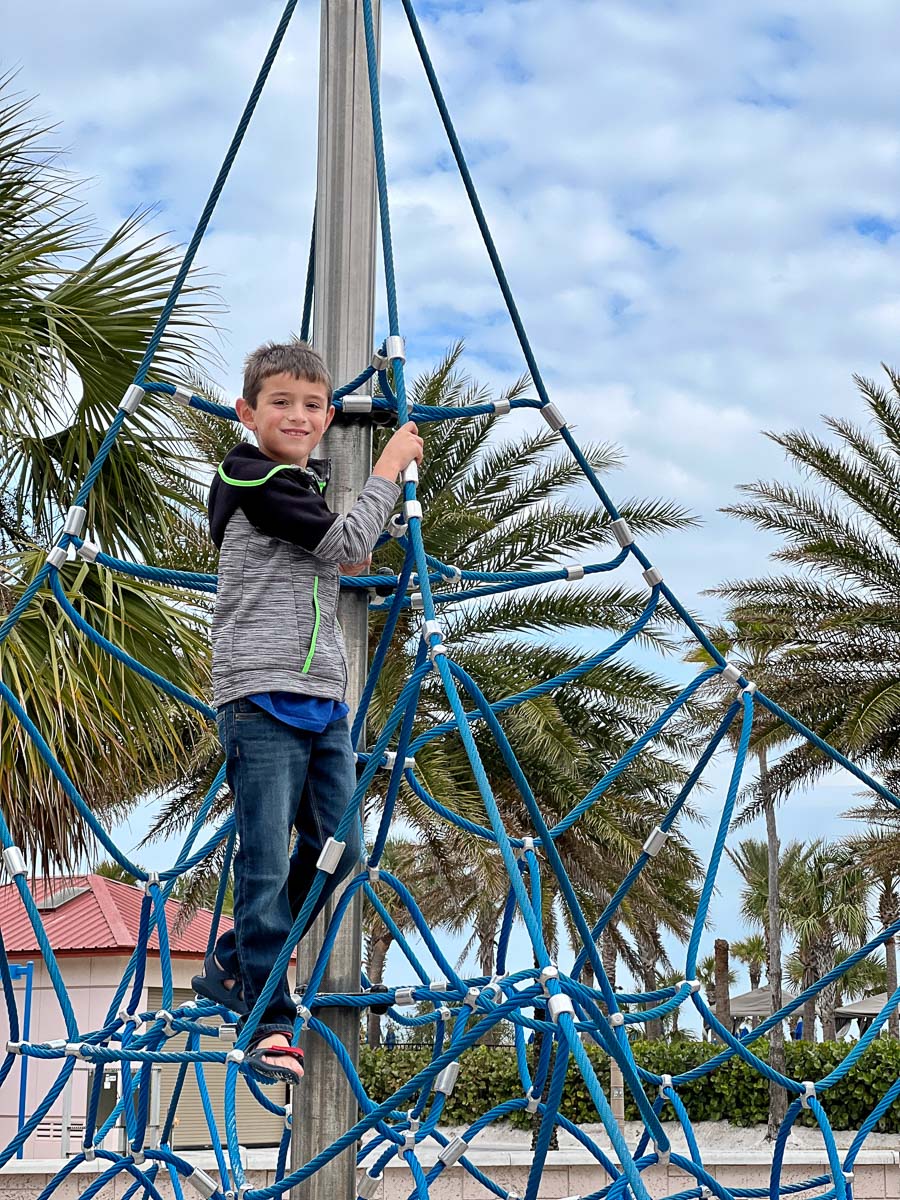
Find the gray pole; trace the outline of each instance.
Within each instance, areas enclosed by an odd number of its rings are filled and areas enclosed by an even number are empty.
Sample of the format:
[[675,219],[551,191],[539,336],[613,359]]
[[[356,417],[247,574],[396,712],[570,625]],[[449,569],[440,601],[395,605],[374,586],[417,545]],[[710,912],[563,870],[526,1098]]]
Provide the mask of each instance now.
[[[315,284],[313,344],[327,361],[336,383],[348,381],[369,363],[373,351],[376,213],[374,151],[361,0],[322,0],[320,68]],[[305,1034],[306,1078],[295,1090],[291,1169],[306,1163],[357,1121],[357,1104],[337,1060],[317,1035]],[[328,498],[333,511],[348,512],[370,472],[372,437],[368,423],[334,426],[323,443],[323,453],[333,461]],[[327,992],[355,991],[359,989],[361,960],[361,898],[359,894],[343,922],[321,989]],[[367,657],[367,594],[342,596],[339,611],[348,657],[348,703],[355,705],[364,685]],[[353,1200],[356,1196],[355,1145],[292,1191],[293,1200]],[[319,1013],[343,1044],[354,1063],[358,1062],[360,1011],[328,1009]],[[308,980],[340,888],[299,948],[298,983]],[[374,0],[373,7],[377,31],[381,6]]]

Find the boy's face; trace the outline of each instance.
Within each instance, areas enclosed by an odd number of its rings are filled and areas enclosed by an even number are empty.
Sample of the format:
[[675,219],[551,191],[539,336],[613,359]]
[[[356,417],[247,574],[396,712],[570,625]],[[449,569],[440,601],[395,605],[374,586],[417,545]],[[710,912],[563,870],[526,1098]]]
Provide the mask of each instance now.
[[242,424],[255,433],[259,449],[275,462],[304,466],[333,419],[335,410],[329,404],[325,383],[293,378],[289,373],[279,373],[265,379],[260,390],[255,410],[242,398],[238,399],[236,409]]

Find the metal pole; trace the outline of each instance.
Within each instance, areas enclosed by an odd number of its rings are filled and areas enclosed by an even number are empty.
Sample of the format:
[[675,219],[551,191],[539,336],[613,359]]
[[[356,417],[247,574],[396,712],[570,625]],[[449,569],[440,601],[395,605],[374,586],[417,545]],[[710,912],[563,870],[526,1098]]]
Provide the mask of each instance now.
[[[374,150],[361,0],[322,0],[320,66],[315,285],[313,344],[325,359],[337,383],[353,378],[369,362],[373,351],[376,213]],[[294,1091],[294,1129],[291,1148],[292,1170],[307,1162],[357,1121],[357,1104],[338,1061],[320,1038],[310,1033],[302,1039],[306,1053],[306,1078]],[[323,444],[323,453],[333,460],[328,499],[333,511],[346,512],[352,506],[371,470],[372,427],[363,422],[333,426]],[[321,989],[328,992],[355,991],[359,989],[361,966],[361,897],[359,893],[343,923]],[[347,651],[349,704],[357,702],[365,680],[367,660],[367,595],[354,594],[341,597],[339,615]],[[356,1193],[355,1145],[292,1191],[293,1200],[354,1200]],[[354,1064],[358,1061],[360,1011],[328,1009],[319,1013],[346,1048]],[[308,980],[340,888],[299,948],[298,985]],[[377,31],[381,11],[376,0],[374,11]]]

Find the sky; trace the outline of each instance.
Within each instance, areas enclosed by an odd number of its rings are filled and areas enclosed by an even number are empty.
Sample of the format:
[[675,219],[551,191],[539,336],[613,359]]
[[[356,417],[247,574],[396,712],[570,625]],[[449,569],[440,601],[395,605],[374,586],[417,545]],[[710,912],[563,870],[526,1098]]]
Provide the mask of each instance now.
[[[763,573],[775,542],[720,513],[742,482],[792,476],[779,451],[761,431],[817,427],[821,413],[864,419],[852,375],[876,376],[882,361],[900,366],[895,348],[900,317],[900,131],[890,64],[900,58],[900,29],[893,0],[757,0],[752,4],[706,0],[431,0],[418,14],[508,275],[552,397],[583,440],[613,440],[624,449],[627,463],[610,485],[614,497],[651,494],[675,499],[701,517],[703,525],[652,545],[651,554],[684,602],[711,619],[718,608],[702,591],[726,579]],[[15,87],[36,97],[33,111],[53,123],[71,169],[91,180],[84,195],[101,228],[112,228],[136,207],[155,206],[154,227],[184,242],[192,230],[278,18],[279,5],[228,0],[162,0],[72,5],[50,0],[5,12],[0,68],[18,70]],[[432,364],[456,338],[466,339],[465,369],[498,388],[518,377],[524,365],[447,148],[398,0],[384,0],[382,94],[400,312],[411,374]],[[264,339],[287,336],[299,323],[313,197],[318,5],[301,3],[199,258],[227,308],[219,330],[220,385],[237,394],[243,353]],[[780,817],[784,837],[842,833],[855,790],[833,777],[789,802]],[[712,936],[741,937],[732,877],[725,873]],[[705,802],[711,814],[721,799],[721,787]],[[384,306],[379,299],[378,335],[385,333]]]

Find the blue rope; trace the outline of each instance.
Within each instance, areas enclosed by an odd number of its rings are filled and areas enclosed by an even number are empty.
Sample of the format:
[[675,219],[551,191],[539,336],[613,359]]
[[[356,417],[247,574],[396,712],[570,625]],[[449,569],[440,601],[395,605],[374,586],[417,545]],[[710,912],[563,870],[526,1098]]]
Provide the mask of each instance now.
[[[289,1129],[280,1138],[275,1182],[244,1192],[245,1200],[275,1200],[367,1135],[361,1158],[377,1152],[376,1173],[401,1156],[410,1171],[413,1196],[426,1199],[443,1166],[424,1171],[416,1152],[426,1139],[448,1144],[439,1126],[448,1098],[433,1090],[439,1073],[471,1050],[502,1021],[512,1024],[521,1095],[511,1097],[471,1121],[463,1136],[467,1146],[489,1124],[525,1110],[534,1110],[540,1123],[525,1200],[535,1200],[554,1128],[570,1131],[609,1177],[593,1197],[647,1199],[642,1174],[670,1150],[660,1115],[671,1104],[691,1154],[670,1159],[697,1183],[670,1200],[694,1200],[706,1188],[723,1199],[792,1195],[831,1184],[825,1197],[846,1200],[845,1177],[868,1137],[900,1094],[900,1079],[881,1098],[841,1163],[822,1097],[854,1068],[900,1002],[898,988],[865,1034],[804,1101],[822,1132],[831,1174],[791,1185],[782,1180],[786,1138],[803,1105],[795,1098],[775,1143],[770,1189],[726,1189],[707,1174],[679,1087],[707,1076],[733,1056],[799,1098],[805,1086],[774,1070],[751,1049],[760,1037],[900,930],[898,920],[745,1037],[737,1038],[717,1021],[692,982],[747,754],[756,703],[893,805],[897,797],[740,677],[741,696],[731,704],[660,823],[662,834],[671,831],[709,763],[742,713],[731,775],[686,954],[685,981],[679,986],[626,994],[613,992],[595,943],[627,904],[652,854],[643,849],[591,928],[567,872],[560,841],[707,684],[721,679],[726,660],[664,581],[655,583],[641,612],[607,647],[562,673],[491,703],[433,632],[418,638],[413,667],[369,753],[360,753],[361,777],[334,836],[340,842],[349,832],[390,746],[397,758],[380,793],[382,813],[363,872],[350,881],[337,904],[303,996],[306,1008],[367,1008],[384,1001],[397,1024],[434,1036],[429,1064],[378,1105],[366,1092],[346,1049],[314,1014],[305,1022],[335,1056],[359,1105],[360,1120],[309,1162],[286,1174]],[[124,1174],[131,1178],[127,1196],[159,1197],[157,1178],[167,1175],[178,1198],[194,1168],[168,1149],[184,1080],[194,1070],[221,1180],[215,1200],[245,1188],[235,1099],[239,1074],[265,1111],[285,1115],[225,1050],[199,1050],[201,1036],[217,1036],[220,1005],[175,1008],[166,902],[179,878],[225,846],[208,947],[214,946],[235,842],[233,817],[200,840],[225,776],[221,767],[171,869],[152,877],[131,863],[96,820],[19,698],[0,681],[0,695],[67,797],[107,853],[146,884],[134,950],[101,1029],[80,1031],[39,910],[22,875],[14,881],[52,982],[66,1036],[62,1042],[27,1042],[18,1047],[22,1058],[61,1064],[50,1089],[0,1156],[1,1168],[36,1129],[64,1089],[77,1060],[92,1066],[84,1144],[108,1165],[83,1192],[90,1198]],[[500,722],[502,713],[579,681],[631,645],[659,614],[665,605],[715,664],[692,680],[561,820],[549,826]],[[508,877],[493,975],[468,979],[450,964],[409,889],[379,865],[405,786],[440,819],[495,846]],[[459,570],[426,553],[418,516],[398,543],[404,557],[400,572],[344,579],[347,588],[382,587],[393,593],[375,608],[387,614],[352,728],[358,745],[384,665],[411,604],[406,585],[414,579],[423,620],[431,623],[444,606],[559,582],[569,575],[565,568],[518,571]],[[396,986],[381,995],[319,993],[330,954],[358,891],[365,893],[419,982],[403,998]],[[665,1081],[634,1061],[625,1029],[675,1012],[690,1001],[724,1048],[705,1064]],[[297,3],[291,0],[282,16],[246,107],[134,379],[151,394],[173,395],[175,387],[146,379]],[[512,400],[512,409],[545,409],[550,401],[409,0],[402,2],[468,195],[539,398]],[[85,620],[64,592],[58,569],[42,565],[0,627],[1,644],[46,584],[74,629],[160,691],[211,719],[213,710],[105,638]],[[371,0],[362,0],[389,331],[396,338],[400,328]],[[485,812],[483,824],[455,812],[427,789],[427,747],[445,734],[460,738]],[[494,405],[431,406],[408,402],[403,356],[392,352],[389,372],[382,364],[374,409],[423,422],[490,416]],[[647,1130],[633,1154],[620,1135],[582,1036],[619,1065]],[[527,816],[529,828],[510,835],[472,728],[477,721],[491,740]],[[320,870],[255,1007],[242,1024],[236,1048],[246,1048],[326,881]],[[618,1164],[558,1111],[570,1075],[579,1076],[613,1145]],[[170,588],[213,594],[216,576],[131,563],[99,552],[98,566]],[[561,972],[548,951],[543,914],[548,895],[558,894],[580,938],[570,973]],[[178,1067],[159,1150],[145,1149],[152,1066],[163,1063]],[[599,500],[598,541],[621,515],[567,425],[560,438]],[[140,1013],[150,938],[158,940],[164,1014]],[[127,416],[117,411],[78,490],[76,504],[87,501]],[[101,1129],[96,1130],[103,1066],[109,1062],[122,1072],[122,1098]],[[225,1063],[225,1151],[217,1130],[204,1065]],[[525,926],[536,966],[506,974],[515,921]],[[609,560],[584,566],[584,575],[610,572],[633,560],[646,571],[652,563],[633,541]],[[0,939],[0,980],[13,1042],[20,1029],[9,963]],[[146,1153],[147,1167],[101,1146],[118,1119],[123,1119],[132,1151]],[[422,687],[431,675],[445,697],[426,728],[417,727]],[[300,333],[307,337],[312,312],[315,253],[314,223]],[[502,1198],[507,1191],[463,1155],[459,1164],[483,1187]],[[233,421],[235,409],[192,395],[191,407]],[[52,1197],[85,1156],[79,1154],[50,1181],[41,1196]],[[372,365],[335,391],[335,402],[374,379]],[[432,980],[406,930],[414,930],[442,976]],[[375,889],[391,888],[405,915],[395,920]],[[542,1034],[541,1051],[531,1069],[525,1031]],[[0,845],[10,851],[13,835],[0,813]],[[0,1084],[9,1076],[16,1055],[9,1053],[0,1068]],[[188,1034],[184,1051],[166,1048],[177,1033]],[[430,1010],[406,1016],[401,1003],[410,1000]],[[589,988],[579,978],[590,963],[597,985]],[[83,547],[82,539],[65,534],[59,545]],[[416,500],[416,484],[404,483],[404,500]],[[644,1086],[662,1089],[652,1102]]]

